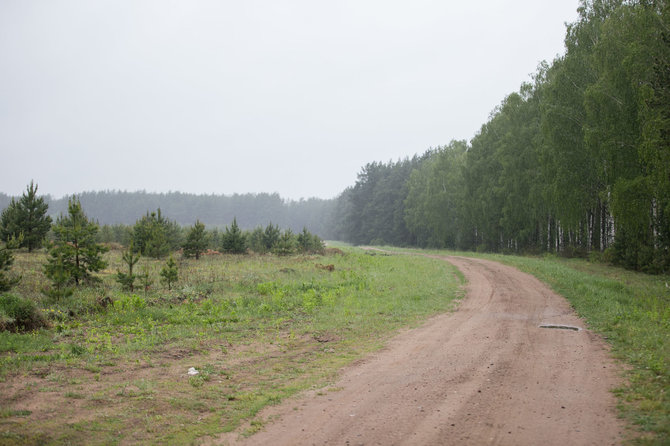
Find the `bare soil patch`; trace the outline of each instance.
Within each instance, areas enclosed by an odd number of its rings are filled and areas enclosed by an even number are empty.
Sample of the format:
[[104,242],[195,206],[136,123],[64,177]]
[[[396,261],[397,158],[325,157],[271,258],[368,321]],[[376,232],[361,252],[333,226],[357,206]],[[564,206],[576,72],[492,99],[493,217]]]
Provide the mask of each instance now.
[[589,330],[547,330],[539,325],[563,325],[586,327],[564,299],[534,277],[496,262],[458,257],[444,257],[460,269],[468,280],[467,295],[456,312],[435,317],[419,328],[405,332],[393,339],[386,349],[344,370],[340,379],[329,388],[312,392],[263,411],[261,415],[268,422],[262,431],[248,438],[241,435],[242,429],[217,438],[213,444],[278,445],[346,444],[351,445],[483,445],[616,445],[622,442],[624,427],[615,412],[616,400],[609,390],[620,384],[617,364],[611,359],[605,342]]

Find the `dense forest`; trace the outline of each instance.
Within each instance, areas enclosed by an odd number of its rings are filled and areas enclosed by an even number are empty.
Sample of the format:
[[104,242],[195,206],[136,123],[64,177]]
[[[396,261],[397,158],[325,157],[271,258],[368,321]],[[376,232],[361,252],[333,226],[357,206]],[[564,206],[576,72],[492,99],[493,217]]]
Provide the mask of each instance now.
[[630,268],[656,272],[670,269],[670,6],[664,1],[583,0],[579,9],[579,19],[566,27],[565,54],[549,64],[542,63],[530,82],[505,98],[470,142],[458,141],[427,151],[423,156],[396,162],[368,164],[363,168],[355,185],[342,193],[337,202],[334,232],[339,238],[356,243],[384,243],[501,252],[545,252],[602,257]]
[[[160,209],[165,216],[183,226],[192,225],[197,219],[209,227],[223,228],[235,218],[242,229],[250,230],[271,222],[281,227],[298,232],[307,227],[313,232],[323,237],[329,236],[326,215],[330,215],[331,209],[334,205],[334,201],[315,198],[297,201],[283,199],[277,194],[269,194],[197,195],[177,192],[163,193],[108,191],[101,192],[84,192],[77,195],[86,214],[101,225],[132,225],[149,211]],[[69,196],[58,199],[47,196],[43,198],[49,207],[49,213],[54,219],[60,215],[67,213]],[[0,210],[8,206],[12,197],[0,193]]]

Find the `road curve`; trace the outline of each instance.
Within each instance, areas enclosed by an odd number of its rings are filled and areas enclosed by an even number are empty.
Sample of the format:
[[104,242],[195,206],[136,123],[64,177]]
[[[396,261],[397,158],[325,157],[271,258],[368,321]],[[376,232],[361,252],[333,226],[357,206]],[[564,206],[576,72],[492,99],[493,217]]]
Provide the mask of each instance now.
[[234,445],[483,445],[614,445],[621,444],[624,428],[615,411],[616,400],[609,391],[619,384],[616,364],[610,359],[606,345],[600,338],[586,329],[578,330],[539,328],[543,325],[585,326],[566,301],[532,276],[496,262],[460,257],[439,257],[459,267],[468,281],[466,296],[457,311],[432,318],[419,328],[407,331],[393,338],[385,349],[346,370],[332,387],[340,390],[307,394],[266,410],[262,415],[276,420],[248,439],[232,432],[221,437],[214,443]]

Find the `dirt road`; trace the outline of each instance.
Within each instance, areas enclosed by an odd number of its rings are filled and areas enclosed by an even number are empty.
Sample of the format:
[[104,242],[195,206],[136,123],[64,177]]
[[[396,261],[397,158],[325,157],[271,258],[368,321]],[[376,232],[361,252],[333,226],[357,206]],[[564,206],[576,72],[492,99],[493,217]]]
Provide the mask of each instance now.
[[346,370],[331,391],[314,392],[265,411],[262,416],[277,418],[260,432],[245,440],[234,432],[219,439],[219,443],[235,445],[542,445],[611,445],[621,443],[623,426],[615,414],[615,399],[609,390],[618,384],[617,372],[603,341],[589,331],[538,327],[545,324],[585,327],[565,300],[533,277],[510,267],[484,260],[450,257],[444,259],[458,266],[468,280],[467,295],[456,312],[435,317],[422,326],[395,337],[383,351]]

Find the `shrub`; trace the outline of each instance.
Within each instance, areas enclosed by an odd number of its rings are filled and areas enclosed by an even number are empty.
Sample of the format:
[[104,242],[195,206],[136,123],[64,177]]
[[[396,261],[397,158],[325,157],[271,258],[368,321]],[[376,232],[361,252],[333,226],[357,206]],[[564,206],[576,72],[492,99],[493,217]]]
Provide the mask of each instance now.
[[23,331],[29,331],[48,326],[48,322],[37,307],[33,301],[21,297],[13,294],[5,293],[0,296],[0,329],[14,332]]

